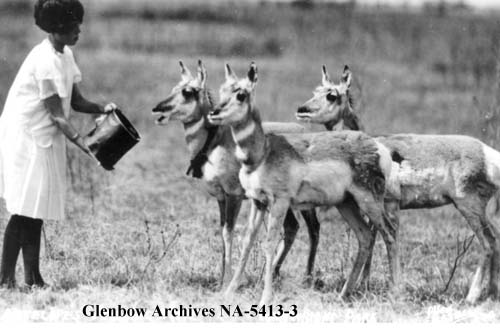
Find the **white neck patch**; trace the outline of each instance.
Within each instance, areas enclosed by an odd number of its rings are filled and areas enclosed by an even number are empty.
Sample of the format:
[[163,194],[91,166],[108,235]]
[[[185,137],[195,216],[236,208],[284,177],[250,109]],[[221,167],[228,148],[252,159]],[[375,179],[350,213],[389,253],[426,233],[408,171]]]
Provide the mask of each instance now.
[[232,130],[233,134],[233,139],[234,137],[235,141],[242,141],[244,140],[253,134],[255,130],[255,123],[252,121],[250,121],[243,129],[236,131]]

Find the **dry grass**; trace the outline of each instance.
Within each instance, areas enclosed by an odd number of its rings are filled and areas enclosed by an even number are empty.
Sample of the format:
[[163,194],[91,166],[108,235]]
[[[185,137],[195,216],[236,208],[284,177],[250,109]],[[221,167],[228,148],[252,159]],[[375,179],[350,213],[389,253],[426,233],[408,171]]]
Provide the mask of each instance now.
[[[112,174],[96,168],[76,150],[70,150],[68,221],[46,224],[47,243],[42,252],[42,271],[51,288],[30,293],[0,289],[0,318],[28,318],[32,320],[84,320],[80,310],[85,304],[122,305],[133,307],[175,306],[181,304],[212,306],[227,302],[221,298],[217,286],[222,248],[216,202],[200,190],[197,182],[184,176],[188,158],[180,125],[154,126],[149,110],[167,94],[178,79],[177,59],[181,58],[192,67],[200,56],[207,66],[210,86],[216,90],[223,77],[223,63],[228,60],[238,72],[244,72],[251,59],[259,65],[258,100],[264,119],[292,121],[296,107],[307,99],[320,80],[320,64],[327,64],[333,77],[348,62],[353,70],[357,95],[362,94],[362,117],[369,132],[461,133],[482,137],[480,115],[472,100],[475,95],[483,108],[494,109],[495,74],[487,72],[476,79],[471,68],[458,69],[455,63],[473,63],[478,61],[474,53],[463,51],[453,53],[455,30],[461,30],[459,46],[466,49],[480,45],[485,57],[494,56],[498,33],[495,18],[478,16],[436,18],[407,13],[353,11],[349,16],[335,8],[317,8],[306,11],[285,7],[244,7],[238,13],[245,24],[230,20],[227,12],[201,23],[174,17],[167,20],[138,18],[132,14],[145,9],[136,2],[120,3],[122,14],[107,19],[101,12],[116,10],[118,1],[99,2],[87,0],[88,12],[81,41],[74,50],[84,75],[83,92],[97,101],[113,100],[120,105],[143,136],[142,140],[118,165]],[[386,292],[387,267],[382,243],[377,244],[370,292],[359,292],[350,303],[338,302],[336,297],[344,279],[356,245],[336,211],[322,214],[322,233],[316,267],[318,280],[313,290],[300,287],[301,276],[305,269],[308,241],[305,231],[301,230],[289,257],[282,268],[283,278],[278,286],[276,302],[299,305],[299,320],[352,321],[479,321],[496,322],[500,320],[499,303],[488,301],[474,307],[464,305],[463,300],[481,249],[475,240],[461,262],[447,291],[442,294],[455,259],[457,240],[465,240],[471,233],[462,217],[451,206],[440,209],[402,212],[402,256],[406,290],[403,300],[394,300]],[[31,14],[11,13],[0,18],[0,100],[4,98],[19,66],[29,49],[43,36],[31,23]],[[248,268],[248,281],[234,301],[247,306],[257,301],[261,286],[259,279],[263,258],[260,249],[254,249]],[[75,122],[86,130],[90,124],[83,116],[75,116]],[[242,233],[247,209],[245,204],[236,232]],[[280,51],[265,51],[268,40],[274,40]],[[149,9],[167,2],[151,1]],[[18,266],[18,280],[22,281],[22,268]],[[186,8],[186,4],[176,3],[177,8]],[[6,222],[0,222],[1,233]]]

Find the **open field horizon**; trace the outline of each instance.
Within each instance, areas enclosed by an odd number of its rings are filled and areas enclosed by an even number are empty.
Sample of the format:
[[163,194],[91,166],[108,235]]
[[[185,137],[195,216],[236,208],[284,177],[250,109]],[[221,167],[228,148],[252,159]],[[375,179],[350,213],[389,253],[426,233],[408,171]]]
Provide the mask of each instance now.
[[[226,303],[217,288],[222,250],[217,203],[200,189],[200,184],[184,174],[190,162],[182,127],[178,122],[156,127],[150,110],[167,96],[179,79],[178,60],[182,59],[193,71],[198,59],[202,59],[208,71],[208,84],[215,98],[224,74],[224,63],[230,63],[237,74],[244,75],[251,60],[258,64],[257,102],[264,120],[295,121],[295,111],[321,82],[321,65],[326,64],[332,77],[337,81],[345,63],[353,70],[355,106],[369,134],[405,133],[464,134],[480,138],[499,149],[497,90],[497,63],[500,40],[500,17],[469,14],[443,16],[410,12],[370,11],[344,6],[309,7],[234,4],[223,8],[206,3],[195,6],[154,2],[158,8],[131,1],[101,6],[94,0],[83,1],[87,9],[80,40],[73,50],[83,75],[82,91],[90,100],[117,102],[142,136],[142,140],[117,165],[112,173],[96,167],[74,147],[69,146],[67,220],[59,223],[46,222],[41,265],[42,275],[52,287],[30,293],[0,289],[0,320],[18,319],[72,321],[97,321],[82,315],[81,310],[86,303],[111,307],[119,304],[132,307],[176,306],[180,304],[211,306]],[[500,302],[487,300],[476,306],[467,306],[463,301],[478,260],[480,247],[476,238],[461,261],[447,291],[443,292],[455,259],[457,246],[472,234],[465,221],[452,206],[437,209],[401,212],[401,259],[403,263],[404,296],[396,301],[387,293],[387,267],[384,247],[380,239],[377,243],[371,277],[371,291],[360,290],[350,303],[338,302],[337,297],[351,263],[356,246],[354,238],[336,211],[320,212],[322,224],[316,267],[316,283],[313,289],[300,286],[307,258],[308,239],[303,220],[295,243],[282,268],[282,279],[278,286],[275,303],[298,304],[299,317],[274,320],[283,322],[318,320],[342,322],[405,321],[500,322]],[[3,2],[0,13],[0,101],[2,105],[17,71],[25,56],[45,35],[34,26],[30,5],[8,6]],[[247,282],[233,301],[248,306],[258,302],[261,286],[260,275],[264,259],[258,240],[247,267]],[[234,262],[239,256],[238,238],[244,231],[248,206],[246,202],[236,224]],[[76,114],[73,121],[84,133],[91,128],[91,118]],[[23,283],[21,257],[18,261],[17,281]],[[225,321],[221,318],[193,319],[197,321]],[[0,222],[0,234],[5,229],[6,221]],[[2,205],[1,219],[8,217]],[[490,118],[486,130],[484,116]]]

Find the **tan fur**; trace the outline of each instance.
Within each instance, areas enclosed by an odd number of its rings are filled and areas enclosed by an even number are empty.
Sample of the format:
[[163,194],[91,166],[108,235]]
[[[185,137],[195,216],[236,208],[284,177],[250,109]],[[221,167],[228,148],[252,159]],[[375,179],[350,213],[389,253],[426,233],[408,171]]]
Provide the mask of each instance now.
[[[398,134],[375,138],[377,141],[388,148],[394,160],[392,174],[388,181],[389,198],[385,207],[392,210],[389,221],[397,226],[399,221],[394,211],[401,209],[430,208],[452,203],[466,219],[478,238],[484,250],[484,256],[479,265],[466,299],[474,304],[480,297],[485,279],[489,275],[488,294],[493,297],[498,296],[498,282],[500,278],[500,233],[490,217],[498,212],[500,183],[500,153],[487,146],[475,138],[457,135],[432,135]],[[335,89],[335,84],[325,80],[323,75],[323,88],[329,91],[320,94],[317,88],[314,97],[301,106],[296,114],[299,119],[308,118],[309,121],[324,124],[328,129],[337,128],[340,121],[346,122],[345,116],[353,113],[348,103],[341,109],[335,108],[326,102],[324,97],[331,89]],[[349,129],[359,129],[354,126]]]
[[[346,192],[352,184],[357,184],[368,191],[372,191],[376,194],[383,195],[384,191],[384,174],[380,169],[380,157],[377,146],[372,139],[368,139],[365,135],[353,132],[335,134],[327,133],[309,133],[296,135],[286,134],[284,136],[268,135],[270,149],[265,162],[254,172],[246,170],[244,165],[239,177],[247,194],[254,196],[264,195],[268,196],[273,195],[276,199],[282,196],[296,196],[294,200],[299,204],[316,205],[334,205],[342,201]],[[313,187],[323,196],[318,199],[314,199],[314,194],[309,195],[305,193],[306,187]],[[244,182],[252,182],[247,176],[252,178],[259,177],[257,187],[246,186]],[[370,175],[363,176],[365,171],[371,171]],[[266,199],[260,202],[267,203]],[[283,186],[283,181],[288,184]]]
[[400,202],[401,208],[429,207],[427,205],[438,206],[450,203],[455,199],[465,198],[470,191],[475,189],[482,182],[483,187],[481,193],[490,197],[496,189],[486,175],[486,165],[483,150],[483,143],[476,139],[467,136],[447,135],[428,135],[400,134],[376,139],[403,157],[397,177],[402,190]]
[[[209,194],[216,198],[219,203],[223,244],[223,252],[221,282],[223,285],[232,275],[231,258],[233,230],[242,201],[245,197],[244,191],[237,177],[241,166],[235,157],[235,146],[229,127],[218,127],[207,149],[206,161],[201,167],[201,181]],[[181,62],[181,81],[172,89],[172,93],[155,107],[153,113],[158,115],[157,124],[162,124],[169,120],[178,120],[184,123],[186,139],[193,160],[208,141],[208,131],[213,129],[206,120],[206,115],[213,107],[210,96],[205,86],[206,70],[199,62],[197,77],[193,77],[189,71]],[[312,276],[315,255],[318,242],[319,226],[313,209],[307,213],[303,213],[311,238],[311,242],[306,277]],[[277,273],[292,244],[299,227],[294,216],[291,212],[284,225],[285,237],[274,268]],[[277,127],[286,131],[287,126],[292,132],[304,127],[295,123],[276,123],[269,128]],[[185,98],[185,91],[194,93],[190,96]]]
[[[372,217],[384,233],[389,253],[392,256],[396,247],[396,238],[383,221],[383,198],[385,190],[385,171],[391,171],[389,152],[371,138],[358,132],[287,134],[283,136],[271,134],[264,135],[258,112],[253,105],[254,89],[256,81],[256,68],[252,63],[247,79],[238,80],[227,65],[226,68],[226,81],[220,88],[220,104],[207,116],[211,123],[217,125],[230,125],[235,140],[237,157],[242,164],[239,177],[248,197],[254,200],[252,211],[250,216],[245,244],[237,271],[227,289],[225,294],[232,295],[238,286],[253,241],[266,213],[268,214],[268,231],[264,246],[266,257],[266,266],[261,304],[268,304],[272,297],[272,264],[279,228],[287,209],[291,206],[296,208],[316,206],[329,207],[336,206],[356,233],[359,245],[358,254],[352,271],[341,293],[341,297],[345,297],[352,289],[367,258],[368,246],[372,244],[370,230],[360,213],[359,209]],[[390,262],[392,274],[397,274],[394,264]]]

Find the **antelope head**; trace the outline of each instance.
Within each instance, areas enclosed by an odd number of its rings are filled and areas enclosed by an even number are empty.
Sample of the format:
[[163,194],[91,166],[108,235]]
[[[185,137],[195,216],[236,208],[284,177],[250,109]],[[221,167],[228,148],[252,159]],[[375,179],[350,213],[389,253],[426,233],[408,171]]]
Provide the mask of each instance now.
[[323,124],[327,123],[331,123],[335,124],[342,119],[343,111],[350,108],[349,97],[349,90],[351,82],[351,72],[347,64],[344,68],[339,84],[336,84],[330,80],[325,64],[322,68],[322,84],[313,91],[313,97],[300,106],[296,113],[296,118],[299,120]]
[[208,118],[210,122],[215,125],[236,125],[244,121],[254,109],[253,102],[254,104],[255,89],[257,78],[257,66],[252,62],[246,77],[242,79],[239,79],[232,70],[230,66],[226,63],[225,70],[225,81],[221,86],[219,92],[220,102],[209,114]]
[[199,59],[196,77],[192,75],[188,68],[184,65],[182,61],[179,62],[181,70],[181,80],[172,90],[170,94],[165,100],[160,102],[152,111],[154,115],[159,115],[155,122],[159,125],[164,125],[170,120],[177,120],[186,123],[201,119],[203,115],[202,107],[200,106],[203,101],[204,93],[206,90],[207,71]]

